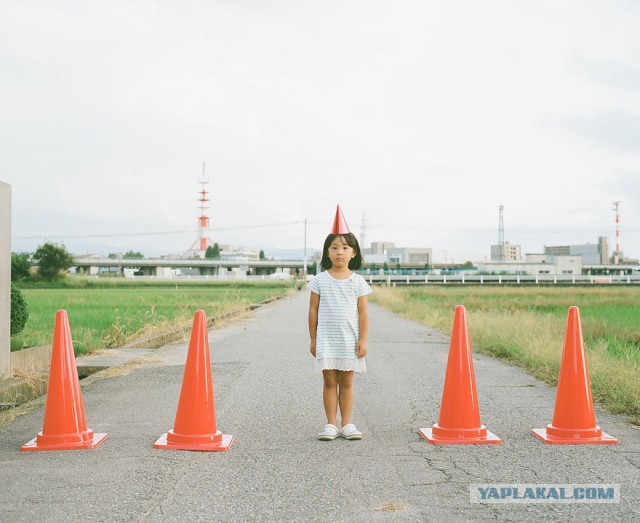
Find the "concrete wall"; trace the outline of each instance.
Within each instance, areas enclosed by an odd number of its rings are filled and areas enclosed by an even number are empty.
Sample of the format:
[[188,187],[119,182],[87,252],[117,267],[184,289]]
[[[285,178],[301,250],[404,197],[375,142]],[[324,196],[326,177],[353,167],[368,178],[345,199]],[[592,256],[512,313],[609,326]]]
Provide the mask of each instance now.
[[0,378],[7,376],[10,372],[10,295],[11,273],[11,186],[4,182],[0,181]]
[[11,353],[10,356],[10,367],[11,373],[18,371],[37,371],[49,369],[50,365],[52,346],[50,345],[46,345],[19,350]]

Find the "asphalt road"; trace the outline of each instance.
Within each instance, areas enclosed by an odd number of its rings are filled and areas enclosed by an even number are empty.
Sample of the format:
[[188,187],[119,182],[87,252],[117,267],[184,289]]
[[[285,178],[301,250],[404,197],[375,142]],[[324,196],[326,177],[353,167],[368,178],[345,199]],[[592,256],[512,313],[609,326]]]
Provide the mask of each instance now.
[[[640,519],[640,431],[621,418],[597,410],[597,420],[604,430],[622,440],[618,446],[547,446],[530,434],[530,428],[541,428],[551,421],[556,391],[503,363],[481,355],[473,355],[483,424],[504,440],[502,445],[431,445],[418,436],[418,430],[437,422],[448,350],[448,337],[372,305],[367,375],[356,377],[356,405],[353,419],[366,436],[362,441],[317,442],[315,435],[325,422],[321,400],[321,376],[313,373],[306,322],[308,294],[305,290],[294,297],[257,309],[252,317],[209,333],[218,429],[235,437],[231,450],[221,453],[154,450],[154,440],[173,426],[183,376],[186,344],[169,345],[153,352],[139,351],[142,358],[124,367],[96,374],[83,381],[84,404],[89,427],[96,432],[109,432],[109,438],[95,450],[23,453],[17,450],[43,427],[42,405],[0,427],[0,521],[222,521],[459,521],[494,520],[521,521],[537,519],[597,521]],[[470,484],[620,484],[620,503],[471,504]]]

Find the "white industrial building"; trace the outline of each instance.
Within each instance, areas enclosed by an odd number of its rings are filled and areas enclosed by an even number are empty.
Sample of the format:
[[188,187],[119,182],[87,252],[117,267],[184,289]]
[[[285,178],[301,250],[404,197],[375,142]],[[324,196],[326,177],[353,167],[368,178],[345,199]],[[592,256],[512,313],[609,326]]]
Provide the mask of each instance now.
[[490,261],[477,263],[478,270],[482,272],[501,274],[530,275],[578,275],[582,274],[582,260],[581,256],[572,256],[541,254],[527,254],[524,260],[507,262]]
[[606,264],[609,263],[608,246],[608,241],[606,236],[600,236],[597,244],[564,245],[560,246],[544,246],[544,253],[552,255],[577,255],[581,257],[583,264],[588,265]]
[[389,263],[398,264],[396,263],[411,265],[431,265],[433,262],[432,253],[432,249],[428,248],[406,247],[396,247],[394,243],[390,242],[372,242],[370,248],[362,250],[367,263]]
[[406,247],[402,248],[393,248],[387,250],[387,255],[390,263],[397,263],[413,265],[418,265],[432,264],[432,249],[426,248],[417,248]]
[[522,261],[521,245],[512,244],[508,241],[501,244],[495,245],[491,245],[490,256],[491,261],[502,262]]

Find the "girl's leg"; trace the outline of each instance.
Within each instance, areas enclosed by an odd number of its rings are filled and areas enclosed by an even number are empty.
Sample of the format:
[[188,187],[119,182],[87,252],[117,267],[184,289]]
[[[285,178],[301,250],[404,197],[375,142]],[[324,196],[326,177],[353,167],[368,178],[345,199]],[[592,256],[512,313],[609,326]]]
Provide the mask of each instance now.
[[352,422],[352,417],[354,401],[354,391],[353,387],[354,371],[338,371],[338,376],[337,377],[339,388],[338,397],[340,409],[342,427]]
[[327,422],[337,427],[338,392],[338,370],[323,370],[323,403],[327,419]]

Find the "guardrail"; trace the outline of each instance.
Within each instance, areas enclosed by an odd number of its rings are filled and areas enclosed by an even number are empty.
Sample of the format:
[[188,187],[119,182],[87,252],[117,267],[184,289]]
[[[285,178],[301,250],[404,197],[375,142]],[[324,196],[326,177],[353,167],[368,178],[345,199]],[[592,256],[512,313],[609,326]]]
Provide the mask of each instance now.
[[[640,284],[640,275],[609,275],[605,276],[591,275],[466,275],[462,274],[448,275],[426,275],[362,274],[366,281],[372,284],[401,285],[442,285],[446,284],[493,285],[568,285],[629,284]],[[156,281],[161,280],[224,281],[244,280],[249,281],[267,281],[290,280],[294,277],[281,273],[276,273],[271,275],[226,275],[222,276],[210,275],[184,275],[168,277],[158,276],[136,276],[132,278],[136,280]]]
[[369,283],[393,285],[465,284],[478,285],[486,284],[491,285],[547,285],[552,284],[566,285],[579,284],[583,285],[602,284],[640,284],[640,275],[606,275],[602,276],[596,275],[467,275],[463,274],[447,275],[400,275],[362,274]]
[[127,278],[128,280],[141,281],[166,281],[170,280],[175,281],[215,281],[219,282],[230,281],[236,281],[240,280],[247,281],[291,281],[295,276],[282,273],[274,273],[270,275],[227,275],[225,274],[221,276],[217,275],[182,275],[162,276],[152,275],[150,276],[138,275]]

